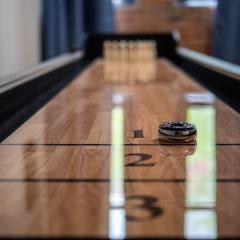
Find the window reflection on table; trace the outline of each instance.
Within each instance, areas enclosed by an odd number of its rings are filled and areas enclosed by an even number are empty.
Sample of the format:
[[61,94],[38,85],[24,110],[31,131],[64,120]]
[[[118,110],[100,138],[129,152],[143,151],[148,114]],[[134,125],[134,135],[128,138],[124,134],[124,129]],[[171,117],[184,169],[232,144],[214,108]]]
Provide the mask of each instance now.
[[187,121],[193,123],[197,128],[197,149],[195,154],[186,158],[186,181],[185,204],[186,209],[185,214],[184,233],[186,238],[209,238],[213,239],[217,238],[217,218],[215,209],[216,205],[216,150],[215,141],[216,135],[215,131],[216,127],[216,116],[214,104],[214,97],[207,94],[201,96],[202,101],[200,103],[196,93],[195,99],[198,99],[195,105],[193,101],[194,95],[191,99],[191,104],[187,110]]
[[113,107],[111,113],[111,144],[110,167],[110,181],[109,204],[109,239],[124,239],[126,234],[126,222],[124,204],[125,206],[124,181],[124,112],[121,106],[123,99],[122,95],[117,94],[113,96]]

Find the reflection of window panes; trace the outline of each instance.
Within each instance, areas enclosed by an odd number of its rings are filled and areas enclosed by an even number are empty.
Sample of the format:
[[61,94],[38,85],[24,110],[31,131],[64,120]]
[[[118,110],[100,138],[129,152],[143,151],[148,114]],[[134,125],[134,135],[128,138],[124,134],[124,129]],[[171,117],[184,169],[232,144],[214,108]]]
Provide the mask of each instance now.
[[110,182],[109,205],[109,239],[125,239],[126,231],[126,222],[124,204],[125,204],[124,187],[124,111],[121,105],[125,98],[120,94],[114,94],[113,97],[113,104],[114,106],[111,113],[111,140],[110,175]]
[[187,198],[187,207],[209,207],[215,205],[216,197],[216,185],[215,181],[216,177],[216,161],[215,138],[215,110],[214,106],[192,106],[188,108],[187,117],[187,121],[194,123],[198,130],[197,137],[197,150],[195,154],[191,156],[186,159],[187,183],[186,182],[187,188],[186,196]]
[[184,235],[186,239],[216,239],[217,237],[217,231],[216,214],[214,210],[212,209],[187,209],[185,213],[185,227],[184,231],[185,231]]
[[[188,239],[217,239],[217,218],[215,210],[216,204],[216,148],[215,144],[216,124],[216,115],[214,105],[192,105],[187,109],[187,121],[194,123],[198,130],[197,143],[197,150],[194,155],[187,157],[186,162],[186,196],[185,205],[186,207],[184,221],[184,236]],[[205,93],[199,94],[189,94],[184,97],[193,104],[194,98],[197,102],[200,96],[204,99],[203,103],[206,104],[207,101],[214,100],[212,95]]]

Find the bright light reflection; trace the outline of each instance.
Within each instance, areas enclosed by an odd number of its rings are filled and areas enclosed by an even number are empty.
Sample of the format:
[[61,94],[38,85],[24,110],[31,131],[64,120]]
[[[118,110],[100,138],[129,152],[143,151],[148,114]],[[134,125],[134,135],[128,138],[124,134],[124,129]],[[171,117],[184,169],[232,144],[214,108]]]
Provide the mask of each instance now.
[[126,231],[126,225],[125,212],[124,208],[111,208],[109,212],[109,239],[125,239]]
[[119,106],[115,106],[112,111],[111,122],[111,134],[112,140],[111,147],[111,151],[110,174],[110,199],[109,199],[111,207],[120,207],[124,205],[124,183],[123,185],[124,177],[124,155],[123,140],[124,142],[123,136],[124,120],[124,116],[123,109]]
[[197,152],[193,155],[186,158],[186,202],[185,204],[187,209],[185,212],[185,226],[184,233],[186,238],[209,238],[213,239],[217,238],[217,225],[215,209],[216,203],[216,160],[215,137],[215,108],[211,105],[191,105],[187,111],[187,121],[196,125],[198,131],[197,136]]
[[116,105],[112,110],[111,117],[111,145],[110,168],[110,187],[109,202],[110,206],[109,215],[109,239],[124,239],[126,234],[126,225],[124,203],[125,205],[124,186],[124,112],[121,106]]
[[217,237],[216,215],[216,214],[214,210],[204,209],[200,210],[194,209],[187,209],[185,213],[185,237],[188,239],[192,239],[196,238],[201,239],[216,239]]

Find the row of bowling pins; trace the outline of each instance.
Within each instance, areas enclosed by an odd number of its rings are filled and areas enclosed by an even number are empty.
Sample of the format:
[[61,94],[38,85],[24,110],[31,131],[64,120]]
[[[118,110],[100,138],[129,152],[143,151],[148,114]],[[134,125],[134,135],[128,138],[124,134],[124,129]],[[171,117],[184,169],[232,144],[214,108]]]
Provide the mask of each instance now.
[[107,82],[120,83],[152,82],[156,79],[157,71],[157,52],[156,45],[155,41],[105,41],[104,44],[103,57],[104,55],[104,78]]

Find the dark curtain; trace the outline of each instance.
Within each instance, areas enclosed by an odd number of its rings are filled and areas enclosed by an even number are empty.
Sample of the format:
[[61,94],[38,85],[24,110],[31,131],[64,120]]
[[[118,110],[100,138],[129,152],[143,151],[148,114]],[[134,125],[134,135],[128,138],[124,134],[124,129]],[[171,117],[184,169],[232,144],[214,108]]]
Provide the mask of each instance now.
[[87,33],[92,32],[110,32],[114,31],[113,8],[111,0],[43,0],[42,21],[42,58],[43,60],[51,58],[67,52],[82,48],[83,46],[84,39]]
[[218,9],[217,8],[215,27],[214,51],[214,55],[219,58],[235,63],[240,64],[240,0],[219,0]]

